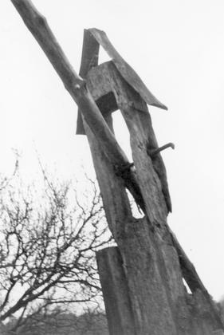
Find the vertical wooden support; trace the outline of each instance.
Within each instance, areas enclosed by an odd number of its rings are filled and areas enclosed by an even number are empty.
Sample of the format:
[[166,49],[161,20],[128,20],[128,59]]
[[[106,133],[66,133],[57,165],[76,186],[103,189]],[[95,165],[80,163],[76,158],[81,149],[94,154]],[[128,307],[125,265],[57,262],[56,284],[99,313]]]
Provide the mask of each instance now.
[[[104,205],[108,221],[120,251],[133,313],[135,332],[139,334],[160,335],[164,334],[193,335],[210,335],[216,322],[212,314],[208,315],[206,311],[211,310],[209,305],[204,300],[204,312],[205,318],[197,311],[197,319],[193,318],[192,312],[188,305],[189,301],[184,285],[178,254],[166,222],[168,211],[172,209],[166,177],[166,171],[160,154],[150,157],[150,152],[157,149],[158,147],[147,106],[140,96],[122,77],[112,62],[108,62],[92,69],[87,76],[87,85],[94,99],[98,105],[103,96],[108,96],[112,91],[118,107],[121,111],[129,130],[136,177],[144,203],[145,218],[139,220],[135,219],[130,212],[124,188],[129,179],[128,170],[116,170],[116,166],[110,160],[105,164],[106,158],[96,139],[89,135],[89,131],[85,132],[89,139],[96,171],[103,197]],[[196,311],[199,304],[194,300],[192,310]],[[101,111],[105,115],[105,111]]]
[[[103,199],[104,206],[109,226],[117,243],[120,256],[112,260],[110,252],[98,262],[101,269],[105,268],[105,260],[107,260],[108,270],[113,279],[112,290],[117,307],[128,303],[127,321],[133,315],[133,334],[144,335],[211,335],[213,330],[223,328],[211,307],[204,291],[200,289],[201,283],[191,296],[186,293],[183,286],[180,259],[166,222],[167,213],[171,210],[171,205],[165,168],[160,154],[154,155],[150,154],[158,147],[152,126],[146,103],[166,109],[148,90],[130,66],[124,61],[111,44],[104,33],[94,29],[90,30],[96,41],[104,47],[113,59],[113,63],[107,63],[97,67],[98,53],[98,46],[91,35],[86,34],[90,47],[83,49],[81,72],[83,78],[77,75],[68,61],[50,29],[45,19],[28,0],[11,0],[23,19],[25,23],[44,51],[72,97],[78,105],[82,113],[82,118],[79,117],[80,133],[86,132],[90,145],[94,163]],[[118,144],[112,132],[112,121],[110,113],[118,107],[121,111],[129,129],[134,165],[130,165],[124,153]],[[136,202],[144,211],[145,217],[137,220],[133,217],[125,188],[130,190]],[[121,314],[116,316],[114,322],[112,315],[110,322],[112,329],[116,329],[115,323],[119,321],[121,335],[132,334],[129,326],[129,333],[124,329],[125,323]],[[117,269],[119,278],[123,280],[119,285],[112,270],[113,267]],[[126,298],[122,299],[117,295],[116,286],[125,294]],[[105,111],[105,96],[110,97],[110,101]],[[111,298],[107,293],[108,299],[106,305],[110,304]],[[103,284],[105,278],[102,270],[101,275]],[[185,266],[185,271],[189,272],[189,267]]]
[[105,304],[106,311],[109,327],[110,335],[126,334],[127,335],[137,335],[135,329],[128,288],[124,271],[122,264],[122,260],[121,256],[117,247],[110,247],[96,252],[98,267],[100,274],[100,278]]
[[147,334],[150,330],[150,334],[157,335],[159,330],[161,334],[178,334],[173,316],[169,304],[170,304],[165,287],[164,287],[159,269],[161,265],[157,257],[153,232],[150,232],[147,217],[139,220],[133,218],[125,189],[125,184],[122,176],[117,175],[113,166],[104,153],[100,144],[85,123],[86,132],[90,145],[94,163],[103,198],[106,215],[109,225],[121,252],[123,261],[123,265],[126,276],[126,280],[130,291],[131,302],[134,310],[134,318],[135,330],[137,334]]
[[[99,143],[84,122],[86,133],[88,137],[95,167],[102,195],[108,223],[110,228],[117,243],[121,254],[123,267],[130,296],[131,305],[133,310],[134,329],[137,335],[143,335],[148,334],[153,335],[157,335],[159,330],[160,335],[170,334],[174,335],[188,334],[178,332],[176,328],[176,323],[170,306],[170,302],[164,285],[165,279],[162,278],[159,268],[162,264],[157,257],[154,235],[150,230],[147,218],[139,219],[135,219],[132,215],[131,210],[124,183],[122,178],[117,176],[110,161],[108,160]],[[119,335],[126,335],[125,331]],[[112,302],[108,300],[108,305]]]

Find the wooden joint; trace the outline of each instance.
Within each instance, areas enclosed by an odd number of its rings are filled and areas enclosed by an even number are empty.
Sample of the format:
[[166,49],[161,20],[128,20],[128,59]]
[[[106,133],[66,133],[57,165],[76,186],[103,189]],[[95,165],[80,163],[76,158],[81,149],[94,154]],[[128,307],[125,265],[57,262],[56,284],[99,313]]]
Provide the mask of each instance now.
[[134,167],[134,163],[133,162],[131,163],[128,162],[123,164],[117,165],[114,167],[115,171],[115,173],[116,175],[121,177],[125,177],[125,175],[129,174],[131,168]]

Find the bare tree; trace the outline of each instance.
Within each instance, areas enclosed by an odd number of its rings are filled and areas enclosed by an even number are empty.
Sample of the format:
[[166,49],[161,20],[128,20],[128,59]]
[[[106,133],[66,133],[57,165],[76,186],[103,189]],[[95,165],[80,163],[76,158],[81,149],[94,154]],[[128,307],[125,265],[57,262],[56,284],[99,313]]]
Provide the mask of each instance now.
[[21,186],[7,187],[2,193],[1,202],[0,253],[0,297],[1,321],[7,320],[12,316],[16,316],[16,322],[14,322],[13,329],[20,327],[30,318],[34,319],[35,315],[51,314],[57,305],[63,310],[74,311],[74,307],[80,311],[84,304],[88,303],[88,307],[101,303],[101,292],[95,260],[95,251],[111,241],[111,236],[107,229],[101,200],[96,183],[88,178],[87,194],[78,195],[71,182],[55,186],[44,173],[45,186],[43,194],[35,194],[35,188],[30,187],[26,193]]
[[[29,317],[17,331],[16,334],[20,335],[65,335],[63,334],[72,335],[105,335],[109,334],[107,324],[107,320],[105,314],[102,312],[96,311],[91,309],[87,310],[82,315],[77,315],[73,313],[65,312],[58,307],[49,313],[50,312],[45,313],[42,309],[42,312],[38,314],[34,314]],[[13,328],[14,320],[11,320],[11,328]]]

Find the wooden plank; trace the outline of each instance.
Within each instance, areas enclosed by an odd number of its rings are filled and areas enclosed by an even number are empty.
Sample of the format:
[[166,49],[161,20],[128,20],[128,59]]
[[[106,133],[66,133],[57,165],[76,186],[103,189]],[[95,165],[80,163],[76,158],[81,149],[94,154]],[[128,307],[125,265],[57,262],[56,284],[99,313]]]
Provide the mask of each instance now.
[[84,125],[91,151],[94,165],[98,181],[100,188],[105,212],[108,224],[111,231],[116,241],[123,232],[126,220],[132,218],[131,208],[125,187],[124,181],[122,177],[117,175],[113,165],[105,153],[104,149],[95,136],[88,125],[84,119]]
[[131,305],[129,293],[125,275],[122,263],[123,263],[121,256],[117,247],[111,247],[98,251],[96,254],[97,261],[101,284],[104,298],[109,330],[110,335],[138,335],[135,331],[134,319],[132,310]]
[[[124,200],[122,196],[125,184],[120,184],[120,191],[118,184],[119,177],[111,167],[110,163],[102,152],[102,147],[97,147],[97,141],[90,137],[88,129],[86,132],[90,142],[91,150],[93,154],[94,164],[97,173],[108,222],[114,234],[115,239],[119,247],[125,266],[125,271],[128,283],[128,286],[131,291],[130,299],[135,313],[135,328],[138,335],[148,333],[158,335],[158,328],[161,334],[185,334],[176,331],[176,327],[173,321],[172,309],[170,309],[170,302],[167,295],[169,290],[165,283],[164,273],[161,275],[159,268],[164,267],[162,258],[158,259],[158,255],[155,244],[154,237],[154,233],[149,229],[148,218],[137,220],[133,218],[130,212],[129,206],[124,204]],[[102,70],[107,65],[103,65],[94,69],[88,73],[87,80],[87,85],[93,96],[96,100],[103,94],[108,94],[111,90],[110,83],[112,79],[109,79]],[[151,278],[146,282],[144,278]]]
[[[130,99],[138,94],[135,90],[129,94],[121,101],[122,111],[130,131],[132,142],[132,147],[138,182],[134,173],[129,172],[128,178],[115,173],[116,164],[120,173],[123,165],[125,173],[132,170],[124,167],[128,162],[125,155],[119,146],[112,132],[100,112],[82,78],[77,75],[67,60],[63,52],[49,28],[45,19],[36,10],[30,1],[22,0],[11,0],[23,18],[25,23],[41,46],[62,80],[66,88],[80,107],[84,116],[84,122],[88,123],[87,127],[90,131],[90,140],[94,137],[93,154],[98,166],[98,177],[102,174],[102,157],[104,161],[104,171],[101,183],[103,191],[103,198],[106,208],[112,207],[107,216],[120,249],[130,292],[130,300],[133,308],[136,331],[137,335],[144,335],[150,332],[151,335],[177,335],[183,335],[202,334],[202,332],[191,332],[176,320],[177,306],[185,308],[184,296],[182,292],[182,288],[179,284],[179,272],[175,268],[178,264],[170,238],[166,228],[166,218],[167,212],[164,200],[161,196],[161,184],[158,176],[154,170],[151,158],[148,154],[146,145],[150,138],[143,115],[147,115],[142,108],[136,108],[140,101],[130,104]],[[135,183],[140,185],[140,195],[143,196],[147,215],[144,219],[137,220],[131,216],[129,203],[125,192],[124,181],[132,176]],[[173,305],[179,293],[181,298],[181,305]],[[187,312],[183,309],[183,318],[188,318]],[[124,83],[125,91],[129,92],[127,82]],[[206,319],[203,327],[206,335]],[[149,168],[149,178],[147,179],[147,168]]]
[[36,40],[44,52],[54,68],[57,73],[62,80],[67,90],[69,90],[71,86],[80,85],[84,84],[82,78],[77,74],[68,60],[50,28],[45,17],[37,11],[31,1],[23,0],[11,0],[11,1],[21,16],[25,24]]
[[161,265],[161,260],[158,261],[154,238],[154,233],[149,229],[148,220],[145,218],[137,220],[132,215],[132,214],[123,179],[116,174],[111,163],[106,156],[102,147],[93,134],[86,123],[84,122],[85,127],[90,146],[103,200],[104,207],[109,226],[118,245],[124,265],[125,273],[130,294],[130,299],[132,308],[134,315],[134,321],[136,334],[143,335],[150,333],[150,335],[158,335],[158,330],[160,335],[186,335],[186,333],[176,331],[176,327],[170,307],[170,302],[167,296],[168,288],[161,283],[165,282],[164,273],[162,277],[159,268]]
[[209,310],[209,318],[213,320],[213,324],[217,325],[216,326],[224,329],[224,325],[220,316],[218,312],[217,307],[211,297],[200,278],[194,266],[184,251],[180,244],[175,235],[171,230],[169,227],[169,229],[171,234],[172,240],[176,250],[179,257],[180,264],[183,277],[188,285],[193,295],[195,294],[197,295],[199,291],[200,293],[204,298],[204,306],[207,305],[207,309]]
[[[135,316],[135,324],[138,335],[150,334],[151,335],[184,335],[189,334],[185,331],[180,331],[175,315],[175,311],[173,302],[170,298],[170,289],[165,270],[163,258],[159,257],[158,249],[160,246],[156,241],[154,233],[150,228],[147,217],[137,220],[131,220],[125,224],[125,233],[119,243],[119,247],[123,258],[126,276],[130,292],[130,296]],[[179,301],[181,301],[181,296],[179,296]],[[183,315],[186,317],[186,313]]]
[[[26,0],[11,0],[24,21],[25,24],[37,41],[45,53],[47,57],[52,64],[74,101],[76,102],[82,112],[83,116],[94,134],[99,141],[110,161],[119,168],[130,164],[125,154],[117,142],[114,135],[110,130],[101,113],[90,93],[86,85],[86,82],[76,73],[66,57],[49,26],[45,18],[41,15],[30,1]],[[133,181],[135,178],[133,175]]]
[[[144,157],[138,158],[137,164],[147,164],[145,168],[146,172],[145,176],[151,175],[155,184],[155,172],[158,176],[161,184],[160,188],[162,187],[162,193],[164,197],[168,211],[172,210],[171,202],[164,163],[160,154],[155,155],[149,159],[147,150],[155,150],[159,148],[152,128],[150,115],[149,115],[146,103],[142,99],[138,93],[124,81],[112,62],[107,62],[89,71],[87,78],[87,85],[93,97],[96,101],[102,96],[112,92],[116,98],[118,107],[121,111],[129,109],[134,113],[133,118],[130,123],[134,129],[137,129],[134,119],[138,120],[138,115],[139,111],[143,111],[141,114],[142,121],[141,126],[142,129],[138,129],[145,138],[142,140],[141,147],[145,146]],[[162,195],[160,189],[158,194],[159,195],[152,195],[153,200]],[[139,137],[138,131],[135,131],[135,138]],[[131,134],[131,142],[133,138],[133,134]],[[153,165],[148,165],[151,161]],[[158,189],[155,186],[154,190]],[[153,169],[149,170],[151,166]],[[145,190],[144,186],[142,189]]]
[[[136,302],[139,299],[134,294],[138,289],[136,283],[140,283],[140,278],[153,277],[157,271],[156,281],[160,282],[161,278],[159,273],[162,273],[163,280],[160,287],[166,287],[170,307],[174,314],[176,319],[178,330],[178,334],[194,334],[190,324],[190,317],[186,300],[186,294],[182,280],[182,273],[180,269],[179,257],[182,257],[181,264],[183,260],[183,256],[179,247],[171,237],[171,234],[166,222],[167,211],[164,205],[164,201],[161,197],[161,187],[158,180],[162,176],[157,172],[157,168],[164,169],[163,175],[166,179],[165,165],[156,166],[154,159],[159,157],[150,157],[148,151],[155,150],[158,146],[152,126],[151,119],[146,105],[132,88],[127,85],[111,62],[102,64],[89,72],[87,78],[87,84],[93,96],[96,101],[102,95],[107,95],[111,90],[116,97],[118,106],[122,112],[130,131],[133,151],[133,156],[139,183],[146,207],[145,209],[150,222],[150,226],[154,227],[155,234],[148,232],[145,226],[145,233],[139,237],[141,239],[142,253],[141,257],[137,256],[137,236],[139,228],[143,226],[143,222],[138,222],[137,227],[132,220],[128,221],[124,220],[123,224],[126,228],[125,241],[118,243],[122,255],[126,260],[129,286],[132,287],[131,295],[135,296],[134,303],[134,310],[140,309]],[[149,251],[150,256],[158,266],[154,265],[153,274],[145,272],[141,262],[135,259],[144,259],[144,251],[149,245],[154,245],[154,248]],[[135,275],[129,273],[129,269],[133,268],[138,269],[138,261],[142,270],[137,280]],[[129,241],[130,234],[127,227],[132,227],[132,223],[136,240],[133,236],[132,247]],[[153,286],[145,287],[148,293],[152,290],[159,296],[159,294]],[[220,325],[214,314],[210,319],[208,317],[208,323],[212,321]],[[134,246],[135,248],[135,254],[128,254],[128,250]],[[147,305],[142,297],[142,305],[147,312]],[[148,242],[142,242],[147,235]],[[213,314],[210,304],[209,311]],[[141,112],[145,107],[145,113]],[[197,282],[200,288],[200,281]],[[156,319],[156,312],[153,317]],[[204,334],[200,332],[197,334]]]
[[98,42],[101,45],[111,58],[118,70],[126,81],[134,88],[147,103],[147,104],[164,109],[168,108],[158,100],[149,90],[138,75],[133,69],[121,56],[114,47],[108,38],[104,31],[99,30],[95,28],[89,30]]

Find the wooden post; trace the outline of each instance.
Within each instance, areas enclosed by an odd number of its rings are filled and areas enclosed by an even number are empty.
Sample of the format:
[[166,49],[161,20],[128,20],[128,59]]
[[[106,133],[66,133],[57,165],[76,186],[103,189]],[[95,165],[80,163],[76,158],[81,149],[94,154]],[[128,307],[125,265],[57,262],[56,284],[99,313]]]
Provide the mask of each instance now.
[[[148,90],[134,71],[121,57],[106,37],[105,33],[92,29],[88,32],[91,45],[90,49],[84,47],[81,68],[82,78],[76,74],[53,35],[44,17],[40,15],[29,0],[11,0],[26,24],[44,51],[62,80],[66,88],[79,107],[82,114],[81,121],[81,133],[85,132],[89,142],[102,196],[108,224],[117,243],[119,252],[111,250],[99,253],[98,261],[101,279],[104,290],[111,335],[119,328],[120,335],[132,334],[145,335],[211,335],[214,330],[223,329],[222,324],[202,283],[167,226],[167,213],[172,210],[165,168],[152,126],[151,118],[146,104],[166,109]],[[133,160],[131,164],[117,142],[113,132],[111,113],[117,108],[120,109],[130,132],[130,136]],[[98,48],[92,37],[113,57],[113,61],[97,67]],[[137,204],[144,212],[143,219],[136,219],[132,213],[126,189],[131,192]],[[117,313],[112,313],[110,309],[111,293],[114,298],[114,306],[118,306]],[[192,295],[186,292],[183,282],[184,276],[192,291]],[[105,289],[106,274],[110,274],[110,289]],[[124,321],[122,317],[122,307],[127,304]],[[129,319],[132,326],[125,329]],[[93,50],[93,58],[87,55]]]
[[[134,219],[126,208],[126,214],[121,214],[125,206],[119,207],[122,201],[116,202],[118,194],[122,194],[121,190],[124,185],[120,185],[120,191],[114,188],[113,183],[120,178],[129,179],[128,172],[122,171],[116,175],[110,167],[110,162],[104,163],[105,157],[96,140],[87,133],[92,151],[94,163],[103,196],[106,213],[114,212],[108,216],[108,222],[121,252],[133,310],[135,323],[135,331],[139,334],[147,334],[150,330],[150,334],[210,334],[214,323],[219,323],[219,319],[216,314],[204,289],[201,294],[207,298],[203,302],[206,307],[203,314],[197,313],[197,318],[193,320],[193,315],[188,305],[189,301],[183,282],[183,273],[190,284],[189,273],[193,274],[192,278],[198,283],[197,289],[203,288],[203,285],[190,267],[185,267],[185,271],[181,270],[179,254],[182,256],[182,263],[187,264],[187,258],[167,226],[166,220],[167,214],[171,207],[165,167],[159,153],[154,157],[150,157],[149,151],[157,150],[158,146],[152,126],[151,119],[146,104],[141,98],[124,80],[111,61],[94,68],[87,74],[87,85],[96,103],[102,96],[106,96],[112,91],[116,99],[117,104],[123,115],[129,129],[134,163],[137,178],[144,203],[145,218],[138,220]],[[191,298],[191,304],[197,306],[199,302]],[[207,314],[207,320],[201,315]],[[211,316],[207,313],[209,309]],[[149,282],[145,278],[150,278]]]
[[127,283],[124,271],[122,264],[122,260],[121,256],[117,247],[110,247],[97,252],[97,259],[98,267],[100,274],[100,279],[102,287],[105,303],[106,312],[108,320],[110,335],[126,334],[127,335],[137,335],[133,321],[133,317]]

